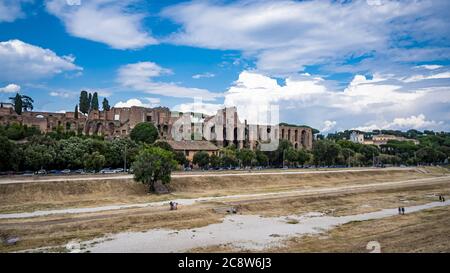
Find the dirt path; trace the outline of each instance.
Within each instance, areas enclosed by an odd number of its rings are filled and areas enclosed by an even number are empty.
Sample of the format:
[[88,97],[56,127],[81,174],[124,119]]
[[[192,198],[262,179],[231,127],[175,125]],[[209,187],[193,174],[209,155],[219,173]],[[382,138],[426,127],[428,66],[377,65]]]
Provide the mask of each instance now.
[[[172,252],[184,252],[194,248],[216,245],[227,245],[245,251],[263,250],[282,243],[286,239],[293,236],[322,233],[337,226],[352,222],[386,218],[398,215],[397,208],[360,214],[336,217],[313,213],[305,215],[291,215],[280,217],[260,217],[256,215],[229,215],[220,223],[205,226],[200,228],[179,230],[155,229],[144,232],[125,232],[81,243],[81,247],[90,252],[126,252],[133,253],[142,252],[146,253],[153,252],[163,253]],[[422,205],[406,207],[408,214],[431,208],[449,206],[450,201],[444,202],[435,202]]]
[[[188,199],[183,199],[173,200],[183,206],[193,205],[197,203],[208,202],[248,202],[299,196],[320,196],[333,194],[354,193],[378,190],[395,189],[411,187],[415,187],[423,185],[428,185],[446,184],[450,183],[450,176],[446,176],[408,180],[389,182],[373,183],[361,185],[352,185],[337,187],[328,187],[324,188],[296,190],[284,192],[264,193],[252,194],[232,195],[217,197],[207,197]],[[168,201],[155,202],[135,204],[102,206],[86,208],[77,208],[56,210],[38,211],[23,213],[18,213],[0,214],[0,219],[16,219],[43,216],[62,214],[71,214],[90,213],[137,208],[150,208],[168,206]]]
[[[321,170],[308,170],[294,171],[290,170],[268,171],[251,171],[253,172],[243,171],[226,173],[216,172],[194,173],[176,174],[172,174],[172,178],[183,177],[218,177],[241,176],[268,175],[290,175],[309,174],[332,173],[348,173],[374,171],[382,171],[405,170],[403,171],[418,169],[410,167],[406,168],[401,168],[393,167],[391,168],[386,168],[382,169],[378,168],[358,168],[334,170],[325,169]],[[0,179],[0,184],[9,184],[32,183],[66,182],[75,181],[87,181],[110,180],[123,180],[132,179],[133,175],[105,175],[83,176],[78,176],[74,177],[68,176],[61,176],[49,178],[36,177],[32,179],[24,178],[6,178]]]

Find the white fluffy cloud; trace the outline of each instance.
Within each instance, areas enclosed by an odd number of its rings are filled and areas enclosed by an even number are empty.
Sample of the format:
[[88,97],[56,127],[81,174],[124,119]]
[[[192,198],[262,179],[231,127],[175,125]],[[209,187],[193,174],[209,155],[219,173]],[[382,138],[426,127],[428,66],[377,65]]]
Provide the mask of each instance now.
[[202,113],[208,115],[212,115],[216,114],[219,109],[223,109],[223,105],[219,104],[201,103],[185,103],[177,105],[172,109],[175,111],[183,112],[184,113],[189,112]]
[[9,84],[4,87],[1,87],[0,89],[0,93],[16,93],[20,92],[21,88],[19,85],[13,84]]
[[170,97],[187,98],[193,98],[197,97],[206,100],[213,100],[221,94],[219,94],[210,92],[204,89],[184,87],[177,84],[158,81],[155,81],[154,78],[174,73],[170,70],[162,67],[152,62],[140,62],[138,63],[128,64],[119,68],[117,81],[123,86],[134,90],[151,94],[161,95]]
[[389,122],[383,122],[379,124],[367,124],[363,126],[355,128],[353,129],[364,131],[370,131],[378,129],[391,129],[402,130],[415,129],[419,130],[428,129],[439,129],[444,123],[443,121],[439,121],[429,120],[426,119],[425,115],[421,114],[415,116],[413,115],[409,117],[403,118],[396,118]]
[[25,15],[22,9],[22,6],[24,3],[31,2],[30,0],[0,0],[0,23],[3,22],[12,22],[19,18],[23,18]]
[[407,36],[416,41],[448,41],[449,17],[444,11],[450,8],[448,1],[387,1],[290,1],[286,0],[274,1],[257,1],[248,0],[231,2],[215,1],[194,1],[171,6],[163,10],[161,15],[179,24],[181,29],[166,40],[171,43],[215,49],[229,49],[243,51],[246,57],[255,57],[257,68],[261,71],[275,75],[288,75],[300,71],[307,65],[340,62],[350,57],[358,57],[368,53],[381,54],[391,62],[404,62],[421,59],[426,61],[434,57],[448,56],[448,50],[412,48],[408,49],[403,48],[411,41],[397,38]]
[[324,120],[324,125],[322,129],[321,128],[321,132],[328,132],[335,127],[337,123],[336,121],[326,120],[325,122]]
[[68,71],[80,71],[83,69],[75,65],[73,56],[58,56],[55,52],[17,40],[8,40],[10,41],[0,42],[0,63],[3,71],[0,74],[0,81],[20,81],[38,79],[50,77],[57,74]]
[[144,14],[137,13],[130,7],[133,1],[127,0],[123,1],[103,0],[82,1],[79,5],[70,5],[64,0],[48,0],[46,4],[47,11],[62,20],[68,32],[74,36],[94,41],[104,43],[116,49],[134,49],[157,43],[156,39],[143,29],[142,22],[144,18]]
[[[371,80],[361,75],[356,75],[349,85],[343,90],[334,89],[323,79],[307,75],[285,78],[285,85],[280,85],[275,79],[253,72],[245,71],[240,74],[239,78],[225,94],[225,106],[237,106],[242,119],[246,119],[251,123],[259,122],[260,110],[263,106],[277,105],[280,110],[280,120],[310,125],[325,131],[333,129],[339,130],[346,129],[366,124],[371,121],[376,120],[380,124],[387,124],[386,120],[394,120],[392,126],[417,126],[395,118],[401,115],[411,115],[410,121],[419,122],[423,117],[417,113],[421,113],[434,117],[448,112],[448,106],[450,102],[450,91],[448,87],[407,88],[401,81],[394,82],[389,79],[376,75]],[[441,116],[446,122],[429,123],[423,122],[420,127],[434,126],[447,129],[450,116]],[[416,121],[412,117],[417,117]],[[340,127],[336,127],[339,122]]]
[[450,77],[450,72],[443,72],[441,73],[434,74],[428,75],[414,75],[404,79],[404,82],[414,82],[431,79],[449,79]]
[[150,108],[158,106],[160,104],[160,100],[157,98],[147,98],[145,99],[149,102],[146,103],[141,101],[140,99],[133,98],[124,102],[120,101],[116,103],[114,107],[120,108],[123,107],[131,107],[133,106],[146,107]]

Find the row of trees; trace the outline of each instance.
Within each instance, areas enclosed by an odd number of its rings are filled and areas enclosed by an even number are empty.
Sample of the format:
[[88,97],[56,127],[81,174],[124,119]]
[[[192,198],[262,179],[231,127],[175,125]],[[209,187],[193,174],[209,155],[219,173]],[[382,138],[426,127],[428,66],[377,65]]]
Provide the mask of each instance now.
[[[129,164],[143,147],[154,143],[158,136],[157,131],[153,124],[147,123],[143,123],[139,124],[132,130],[130,139],[123,139],[105,140],[100,136],[89,137],[75,132],[66,132],[62,129],[46,134],[42,134],[38,128],[23,126],[17,123],[13,123],[12,125],[0,126],[0,156],[2,159],[0,165],[0,171],[17,171],[30,170],[35,171],[42,168],[47,170],[56,169],[76,169],[83,168],[89,170],[98,170],[105,166],[112,167],[123,167],[125,159]],[[184,160],[180,164],[185,164]]]
[[[84,90],[80,92],[79,102],[79,106],[78,104],[75,109],[75,114],[79,111],[82,113],[87,114],[92,110],[99,110],[99,105],[98,94],[97,92],[91,93]],[[110,106],[108,101],[105,97],[102,102],[102,107],[104,111],[109,111],[111,107]]]

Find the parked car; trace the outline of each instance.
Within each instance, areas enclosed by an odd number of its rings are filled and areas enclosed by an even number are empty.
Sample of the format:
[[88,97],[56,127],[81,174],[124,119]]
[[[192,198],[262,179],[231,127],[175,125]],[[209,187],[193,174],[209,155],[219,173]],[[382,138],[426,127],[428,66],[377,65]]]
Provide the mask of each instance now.
[[78,174],[85,174],[86,173],[85,170],[81,169],[76,170],[74,172]]
[[100,170],[100,173],[103,174],[112,174],[116,173],[115,170],[108,168],[107,168]]
[[47,174],[47,171],[43,169],[39,170],[35,173],[39,175],[43,175]]
[[34,175],[34,172],[30,171],[26,171],[21,175],[26,176],[30,176]]
[[65,169],[60,172],[63,174],[70,174],[71,172],[71,170],[69,169]]

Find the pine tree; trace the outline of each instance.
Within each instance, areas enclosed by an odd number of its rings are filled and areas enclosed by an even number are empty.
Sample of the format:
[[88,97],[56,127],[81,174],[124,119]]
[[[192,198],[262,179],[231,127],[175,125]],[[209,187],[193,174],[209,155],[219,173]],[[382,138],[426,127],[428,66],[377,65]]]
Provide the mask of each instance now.
[[105,98],[104,97],[102,104],[103,111],[109,111],[110,109],[109,101]]
[[95,91],[92,97],[91,106],[91,110],[99,110],[99,104],[97,91],[96,93]]
[[21,95],[17,93],[15,97],[10,97],[10,99],[12,102],[14,106],[15,112],[19,115],[21,115],[23,107],[22,102],[22,97]]
[[93,94],[89,93],[88,98],[88,111],[89,113],[92,109],[92,95]]
[[81,113],[87,114],[89,110],[90,106],[90,103],[88,99],[88,92],[83,90],[80,94],[79,109]]
[[78,105],[75,106],[74,114],[74,118],[77,119],[78,119]]

